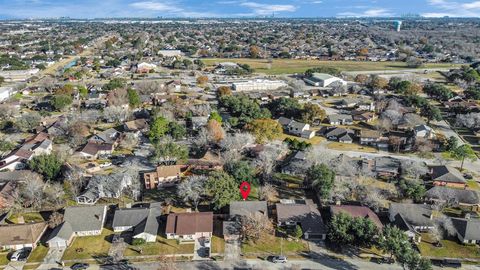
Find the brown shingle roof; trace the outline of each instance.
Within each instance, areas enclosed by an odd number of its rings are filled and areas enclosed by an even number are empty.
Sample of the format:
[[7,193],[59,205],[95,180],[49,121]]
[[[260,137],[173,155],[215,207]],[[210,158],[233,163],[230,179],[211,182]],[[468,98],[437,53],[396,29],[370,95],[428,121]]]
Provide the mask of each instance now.
[[187,235],[194,234],[197,232],[213,232],[213,212],[200,212],[196,213],[177,213],[169,214],[167,218],[166,230],[165,230],[167,234],[173,233],[177,235]]
[[36,243],[40,238],[43,233],[46,229],[47,226],[45,222],[39,222],[41,223],[18,224],[14,225],[0,226],[0,246],[29,244]]
[[102,143],[88,142],[82,150],[81,152],[86,153],[91,155],[95,155],[100,151],[112,151],[113,149],[113,145],[111,144]]

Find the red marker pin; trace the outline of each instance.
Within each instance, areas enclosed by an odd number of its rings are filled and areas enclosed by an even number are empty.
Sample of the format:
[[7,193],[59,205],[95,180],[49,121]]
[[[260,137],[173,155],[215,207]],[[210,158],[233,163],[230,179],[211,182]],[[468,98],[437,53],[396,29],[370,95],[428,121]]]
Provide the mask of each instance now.
[[250,192],[251,188],[249,183],[245,181],[241,183],[240,187],[240,191],[242,196],[244,200],[246,200]]

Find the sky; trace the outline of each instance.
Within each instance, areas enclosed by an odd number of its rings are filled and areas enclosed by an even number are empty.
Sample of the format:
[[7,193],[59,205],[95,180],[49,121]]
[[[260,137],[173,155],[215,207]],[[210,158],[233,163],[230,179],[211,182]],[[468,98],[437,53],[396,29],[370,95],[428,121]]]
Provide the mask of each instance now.
[[17,18],[52,18],[61,17],[84,18],[153,17],[253,17],[263,16],[288,17],[392,17],[407,14],[417,14],[428,17],[441,17],[445,16],[458,17],[480,17],[480,1],[470,0],[0,0],[0,18],[6,19]]

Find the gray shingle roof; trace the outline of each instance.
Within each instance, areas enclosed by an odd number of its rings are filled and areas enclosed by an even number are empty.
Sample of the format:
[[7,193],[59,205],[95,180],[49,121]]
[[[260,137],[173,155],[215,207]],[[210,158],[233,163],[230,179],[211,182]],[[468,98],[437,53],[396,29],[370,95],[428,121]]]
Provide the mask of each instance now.
[[427,191],[425,195],[426,198],[445,201],[450,200],[454,200],[459,203],[466,204],[480,204],[480,199],[478,193],[474,191],[470,190],[457,189],[439,186],[435,186]]
[[49,241],[56,237],[61,238],[59,239],[69,240],[73,233],[74,233],[71,225],[67,222],[63,222],[63,223],[56,227],[54,229],[51,233],[49,237]]
[[480,220],[478,219],[470,219],[456,218],[452,218],[452,222],[458,234],[459,234],[466,240],[480,240]]
[[134,227],[134,235],[137,235],[141,233],[148,233],[154,235],[158,234],[159,223],[159,219],[161,215],[161,208],[157,205],[153,205],[149,208],[139,208],[119,209],[115,211],[113,223],[112,227]]
[[65,208],[64,221],[70,223],[71,227],[74,232],[87,231],[102,230],[104,223],[104,218],[107,210],[105,204],[100,206],[91,206],[69,207]]
[[252,214],[259,212],[265,215],[269,214],[268,213],[268,210],[266,201],[235,201],[230,203],[230,215],[233,216],[242,216]]
[[432,173],[432,180],[435,181],[451,182],[456,183],[465,183],[466,181],[461,172],[454,168],[449,166],[442,165],[440,166],[433,166],[431,167]]
[[421,204],[397,203],[391,203],[389,211],[390,217],[392,221],[398,213],[400,214],[406,222],[411,225],[416,226],[433,226],[433,222],[431,218],[432,212],[430,206]]

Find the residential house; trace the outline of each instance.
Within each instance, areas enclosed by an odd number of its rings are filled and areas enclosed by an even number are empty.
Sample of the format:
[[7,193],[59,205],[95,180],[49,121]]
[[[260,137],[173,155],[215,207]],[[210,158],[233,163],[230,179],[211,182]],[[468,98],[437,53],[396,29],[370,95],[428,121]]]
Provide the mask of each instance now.
[[177,239],[181,241],[193,241],[199,238],[204,237],[208,238],[212,237],[213,231],[213,212],[197,212],[193,213],[173,213],[169,214],[167,218],[167,222],[165,232],[167,239]]
[[317,134],[321,134],[326,138],[329,140],[336,141],[344,143],[353,143],[353,140],[355,136],[354,131],[352,130],[347,129],[339,127],[324,127],[318,131]]
[[12,207],[16,200],[16,192],[18,183],[13,181],[8,181],[10,182],[0,182],[0,210],[9,209]]
[[177,184],[181,177],[181,173],[182,165],[170,165],[168,166],[158,166],[154,172],[143,173],[143,178],[146,189],[155,189],[163,187],[169,187]]
[[0,246],[5,250],[16,250],[28,247],[35,248],[47,228],[47,224],[44,222],[40,222],[36,223],[15,224],[3,225],[0,226]]
[[330,115],[327,117],[329,124],[334,125],[352,125],[353,123],[353,119],[351,115],[343,114],[332,114],[334,115]]
[[284,118],[286,117],[282,117],[278,119],[278,121],[283,127],[286,133],[309,139],[313,138],[315,136],[315,132],[310,130],[310,125],[305,123],[298,122],[292,119]]
[[347,205],[336,205],[334,206],[330,206],[330,212],[332,216],[341,213],[343,213],[353,218],[364,218],[368,219],[374,223],[380,231],[383,227],[383,225],[377,215],[369,208],[365,206]]
[[363,170],[367,172],[372,172],[378,177],[390,178],[394,178],[398,176],[400,172],[401,163],[400,160],[391,157],[386,156],[382,157],[376,157],[372,159],[364,159],[362,163]]
[[464,244],[480,244],[480,219],[467,218],[451,218],[452,224],[455,229],[457,238],[460,242]]
[[37,173],[34,172],[29,170],[16,170],[14,171],[4,171],[0,172],[0,183],[13,182],[20,182],[18,183],[24,182],[28,179],[31,179],[37,177],[43,177]]
[[120,132],[113,128],[111,128],[106,130],[99,133],[95,134],[87,141],[92,142],[93,142],[101,144],[109,144],[116,145],[120,136]]
[[435,202],[446,203],[453,204],[461,206],[470,207],[472,211],[477,211],[480,205],[480,197],[476,191],[463,189],[451,188],[443,186],[434,186],[425,193],[425,198],[430,201]]
[[369,123],[377,119],[378,118],[376,114],[372,112],[366,111],[352,111],[353,120],[362,122]]
[[303,237],[306,239],[314,239],[325,240],[327,231],[326,227],[323,222],[320,212],[315,204],[312,200],[282,200],[276,204],[277,222],[278,226],[284,227],[288,229],[294,229],[298,225],[300,226],[303,232]]
[[382,138],[382,134],[380,131],[376,130],[361,129],[358,136],[360,140],[360,144],[365,145],[373,146],[377,146],[377,143],[380,142],[381,138]]
[[129,121],[124,123],[124,130],[127,131],[131,132],[135,132],[142,131],[140,132],[146,131],[149,127],[148,121],[145,119],[134,119],[136,120]]
[[[119,172],[107,175],[95,175],[90,179],[88,184],[83,193],[75,198],[78,204],[94,204],[101,198],[119,198],[121,195],[123,190],[128,187],[132,187],[132,183],[133,179],[131,175],[126,171]],[[134,189],[134,198],[136,192]]]
[[241,226],[240,222],[242,217],[248,217],[258,215],[262,215],[268,218],[268,207],[266,201],[235,201],[230,203],[229,210],[230,216],[228,220],[223,222],[223,234],[226,241],[230,241],[239,240],[241,231],[240,230]]
[[96,159],[100,156],[105,155],[110,155],[112,154],[114,150],[114,146],[113,144],[105,143],[101,143],[97,142],[89,141],[82,149],[79,153],[81,157],[92,160]]
[[118,232],[133,231],[133,239],[143,239],[147,242],[155,242],[157,238],[160,220],[161,213],[161,209],[160,204],[156,203],[147,208],[137,208],[117,209],[115,212],[112,225],[114,232]]
[[433,212],[430,205],[419,204],[403,203],[391,203],[389,210],[389,218],[390,222],[396,225],[400,229],[404,231],[411,238],[417,241],[421,240],[420,233],[428,231],[434,228],[433,216]]
[[457,188],[466,188],[466,181],[461,172],[457,170],[457,169],[447,165],[440,165],[438,166],[434,166],[430,167],[430,172],[431,180],[435,186],[445,186]]
[[63,219],[63,223],[56,227],[49,236],[47,243],[50,248],[65,248],[70,245],[74,237],[100,235],[106,220],[107,206],[103,205],[98,206],[91,206],[69,207],[65,208]]
[[17,149],[13,151],[8,155],[1,160],[0,161],[0,170],[8,170],[10,171],[22,169],[25,167],[27,161],[32,159],[33,157],[38,156],[44,154],[50,154],[53,148],[53,144],[49,137],[48,133],[41,132],[29,138]]
[[432,139],[435,137],[435,133],[433,129],[430,127],[426,125],[418,125],[414,127],[414,132],[416,137],[419,138]]

